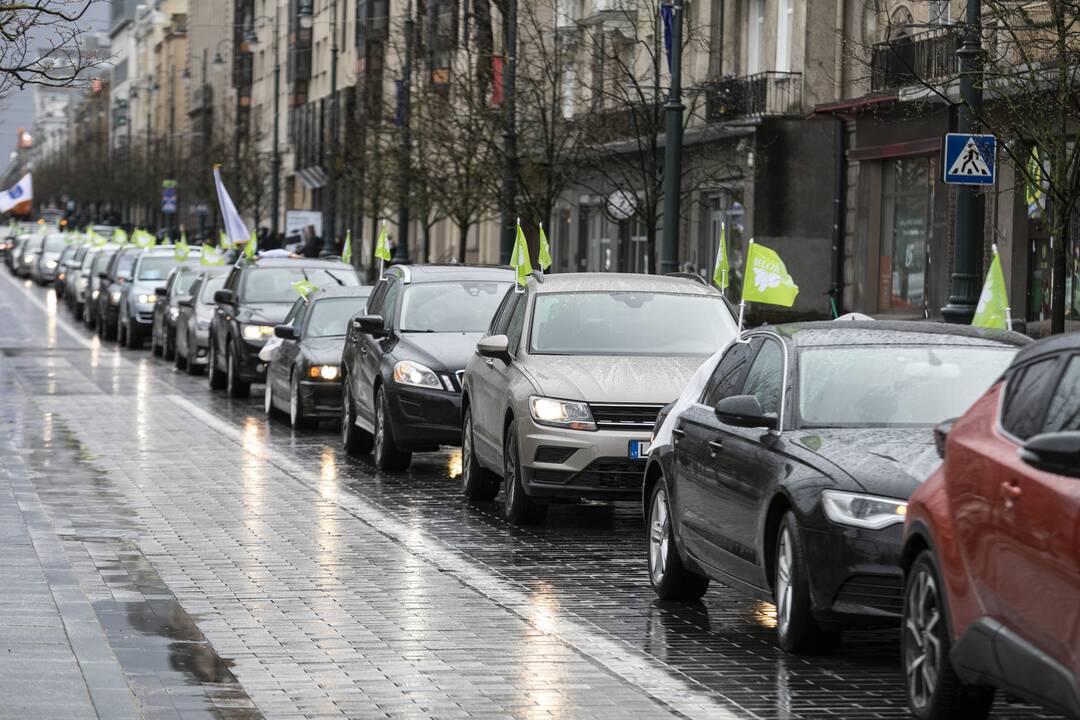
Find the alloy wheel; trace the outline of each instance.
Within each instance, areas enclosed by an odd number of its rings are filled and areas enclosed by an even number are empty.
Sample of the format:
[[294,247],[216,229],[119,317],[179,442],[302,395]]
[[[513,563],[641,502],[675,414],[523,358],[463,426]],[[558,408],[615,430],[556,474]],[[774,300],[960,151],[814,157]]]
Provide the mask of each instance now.
[[792,573],[794,562],[793,555],[792,538],[789,530],[785,525],[781,530],[778,543],[775,584],[775,592],[777,623],[778,630],[781,634],[786,633],[790,622],[792,594]]
[[669,547],[670,527],[670,515],[665,491],[661,488],[654,496],[650,516],[649,566],[654,585],[663,581],[667,568],[666,568]]
[[264,398],[264,412],[268,417],[273,413],[272,390],[272,384],[268,377],[265,387]]
[[375,432],[375,457],[382,457],[385,438],[385,420],[383,411],[382,392],[376,393]]
[[907,609],[904,626],[909,642],[905,644],[905,656],[904,660],[909,698],[913,706],[920,709],[926,707],[935,692],[941,667],[941,643],[937,634],[941,616],[938,588],[935,580],[926,568],[919,568],[908,589]]
[[466,413],[462,437],[462,456],[461,485],[464,493],[470,485],[472,449],[472,419],[471,410]]
[[517,451],[516,442],[507,442],[507,446],[504,454],[505,458],[504,467],[505,489],[505,503],[507,507],[513,507],[516,500],[517,488]]
[[299,392],[299,385],[294,373],[291,379],[290,396],[290,425],[297,430],[302,422],[301,415],[301,410]]
[[347,381],[343,377],[342,382],[342,400],[343,404],[342,411],[341,437],[343,446],[348,447],[349,434],[352,421],[351,413],[352,406],[349,388]]

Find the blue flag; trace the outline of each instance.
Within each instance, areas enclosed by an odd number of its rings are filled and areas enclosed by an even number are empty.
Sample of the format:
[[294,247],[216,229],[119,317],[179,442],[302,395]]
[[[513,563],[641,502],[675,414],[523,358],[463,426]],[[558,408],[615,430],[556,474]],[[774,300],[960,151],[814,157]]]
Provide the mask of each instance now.
[[674,6],[670,4],[663,4],[660,9],[661,13],[661,19],[663,26],[665,51],[669,73],[672,71],[672,32],[674,13],[675,15]]

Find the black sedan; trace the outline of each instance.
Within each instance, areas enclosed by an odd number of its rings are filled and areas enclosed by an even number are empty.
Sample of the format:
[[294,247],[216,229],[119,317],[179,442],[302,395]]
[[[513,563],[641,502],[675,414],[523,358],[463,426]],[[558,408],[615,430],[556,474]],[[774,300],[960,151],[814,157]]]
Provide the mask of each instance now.
[[266,363],[258,357],[265,342],[274,334],[274,327],[282,322],[304,287],[357,286],[361,284],[356,269],[340,261],[305,259],[263,258],[255,260],[240,259],[230,271],[223,287],[214,294],[216,306],[209,330],[208,381],[211,389],[225,389],[231,398],[247,397],[250,393],[250,384],[265,380]]
[[809,322],[748,331],[726,350],[696,401],[667,421],[673,440],[665,444],[660,430],[646,470],[643,496],[649,539],[650,581],[661,599],[695,599],[703,595],[711,578],[776,605],[776,627],[780,646],[789,652],[806,652],[832,643],[841,626],[898,624],[902,601],[901,538],[908,497],[938,464],[932,429],[941,421],[961,415],[999,376],[1027,338],[1016,334],[927,322]]
[[437,449],[441,445],[458,445],[461,437],[461,379],[468,362],[514,278],[513,270],[506,268],[447,265],[397,266],[388,270],[368,301],[367,315],[353,319],[342,356],[342,441],[350,454],[372,453],[379,469],[403,469],[411,463],[411,452]]
[[291,426],[295,429],[306,429],[323,419],[338,419],[341,413],[340,364],[348,326],[352,317],[364,312],[372,286],[356,287],[329,287],[306,295],[297,301],[283,323],[274,329],[280,344],[274,351],[268,367],[265,395],[265,409],[269,416],[275,409],[288,412]]

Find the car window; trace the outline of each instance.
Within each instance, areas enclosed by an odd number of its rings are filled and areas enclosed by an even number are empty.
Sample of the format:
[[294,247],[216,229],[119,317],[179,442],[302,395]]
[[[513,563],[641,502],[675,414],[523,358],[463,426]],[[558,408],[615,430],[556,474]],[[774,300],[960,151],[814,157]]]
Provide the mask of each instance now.
[[173,294],[177,296],[182,296],[190,293],[193,286],[198,276],[195,272],[181,272],[177,274],[174,283]]
[[1070,360],[1052,396],[1048,412],[1041,431],[1047,433],[1056,432],[1080,431],[1080,355],[1074,355]]
[[47,253],[58,253],[62,251],[67,243],[66,236],[63,234],[51,234],[46,237],[43,246],[43,251]]
[[381,314],[384,319],[384,326],[387,328],[393,328],[398,314],[398,301],[402,291],[402,287],[401,283],[394,279],[386,281],[388,286],[383,299],[383,305]]
[[363,308],[363,298],[347,297],[344,298],[330,298],[317,301],[312,309],[304,334],[307,338],[318,337],[345,336],[350,319]]
[[173,268],[179,263],[174,256],[148,256],[143,258],[138,267],[138,274],[137,279],[144,281],[152,281],[165,279]]
[[701,402],[711,407],[723,398],[740,394],[754,349],[751,344],[746,342],[732,343],[724,354],[709,380],[702,395]]
[[217,290],[224,289],[225,283],[228,276],[223,274],[206,277],[200,289],[199,302],[203,304],[212,304],[214,295]]
[[294,322],[296,318],[300,313],[302,308],[306,303],[306,298],[301,297],[294,303],[286,315],[281,324],[286,325],[290,325],[294,327],[298,327],[298,324]]
[[1021,440],[1025,440],[1036,434],[1042,426],[1049,393],[1055,379],[1055,370],[1058,365],[1057,357],[1036,362],[1015,371],[1007,381],[1001,425],[1006,431]]
[[388,288],[389,282],[385,281],[379,281],[376,285],[368,301],[366,312],[371,315],[380,315],[384,297]]
[[190,294],[194,297],[198,297],[202,283],[202,279],[197,274],[194,281],[192,285],[189,289]]
[[122,277],[127,278],[131,277],[135,263],[139,256],[137,252],[121,253],[114,276],[118,278]]
[[94,260],[98,255],[100,253],[94,252],[90,252],[88,251],[83,257],[81,269],[86,270],[92,267]]
[[489,329],[489,335],[503,334],[507,325],[514,306],[522,293],[508,291],[504,296],[492,319]]
[[757,353],[748,371],[742,394],[756,396],[764,413],[779,413],[781,390],[783,379],[783,351],[778,341],[765,339]]
[[484,332],[490,325],[492,316],[504,298],[509,283],[490,281],[456,281],[418,284],[410,286],[405,292],[401,310],[402,318],[400,324],[402,332]]
[[523,332],[527,302],[524,294],[520,294],[520,299],[516,302],[512,311],[509,317],[505,332],[508,338],[508,347],[511,354],[516,356],[519,348],[521,339]]

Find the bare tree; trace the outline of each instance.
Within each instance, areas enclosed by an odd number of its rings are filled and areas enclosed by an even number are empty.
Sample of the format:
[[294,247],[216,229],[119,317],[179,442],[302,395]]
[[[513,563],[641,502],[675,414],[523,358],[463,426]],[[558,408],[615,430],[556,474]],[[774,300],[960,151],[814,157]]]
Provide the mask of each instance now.
[[90,7],[101,0],[24,0],[20,2],[0,0],[0,98],[13,90],[30,85],[65,87],[79,83],[86,70],[98,66],[105,58],[85,51],[81,40],[85,30],[80,24]]

